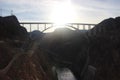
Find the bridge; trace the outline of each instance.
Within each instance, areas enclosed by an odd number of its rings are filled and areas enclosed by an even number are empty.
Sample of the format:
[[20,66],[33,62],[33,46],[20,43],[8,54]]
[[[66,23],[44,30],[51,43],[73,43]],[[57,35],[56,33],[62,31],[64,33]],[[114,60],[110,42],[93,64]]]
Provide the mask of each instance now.
[[[50,28],[54,28],[58,26],[60,26],[53,23],[47,22],[20,22],[20,25],[26,28],[28,32],[30,32],[34,30],[37,30],[44,31],[48,29],[49,31]],[[87,30],[92,29],[95,25],[96,24],[92,24],[80,23],[69,23],[64,26],[68,26],[68,25],[72,27],[76,28],[80,30]]]

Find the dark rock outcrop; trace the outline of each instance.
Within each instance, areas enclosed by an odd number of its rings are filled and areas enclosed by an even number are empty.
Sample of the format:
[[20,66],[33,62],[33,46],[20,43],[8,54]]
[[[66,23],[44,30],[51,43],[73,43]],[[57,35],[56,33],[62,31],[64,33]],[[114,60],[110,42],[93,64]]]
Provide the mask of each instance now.
[[23,44],[27,38],[28,36],[27,30],[23,27],[21,26],[20,25],[16,17],[14,16],[9,16],[5,17],[0,17],[0,69],[4,68],[9,62],[16,53],[14,51],[15,48],[22,48]]
[[90,60],[90,64],[91,64],[96,67],[97,71],[96,72],[95,80],[119,80],[120,78],[120,67],[119,69],[120,65],[120,34],[119,36],[120,32],[120,17],[118,17],[114,19],[112,18],[107,19],[98,24],[92,29],[88,32],[90,43],[89,48]]
[[5,17],[0,17],[0,35],[1,33],[0,39],[8,39],[6,38],[10,39],[14,39],[15,40],[17,39],[20,40],[18,39],[22,40],[23,39],[24,40],[27,36],[28,35],[27,31],[24,27],[20,26],[20,25],[16,17],[14,16],[9,16]]

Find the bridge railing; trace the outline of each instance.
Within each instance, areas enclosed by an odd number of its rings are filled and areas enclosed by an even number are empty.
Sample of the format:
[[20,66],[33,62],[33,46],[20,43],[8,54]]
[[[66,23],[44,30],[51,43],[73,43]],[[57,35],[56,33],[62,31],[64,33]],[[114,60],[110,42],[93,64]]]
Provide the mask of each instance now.
[[[42,22],[20,22],[20,25],[26,28],[28,32],[30,32],[34,30],[38,30],[42,31],[48,29],[46,28],[53,27],[54,29],[55,25],[54,23]],[[87,30],[92,29],[95,25],[96,24],[92,24],[80,23],[69,23],[67,24],[78,29],[83,30]]]

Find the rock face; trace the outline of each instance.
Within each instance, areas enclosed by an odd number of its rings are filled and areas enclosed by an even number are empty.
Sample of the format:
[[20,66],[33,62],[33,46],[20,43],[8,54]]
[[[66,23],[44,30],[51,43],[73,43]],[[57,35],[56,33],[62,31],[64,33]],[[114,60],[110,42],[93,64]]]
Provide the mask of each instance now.
[[[56,64],[60,67],[66,67],[70,69],[74,74],[78,80],[81,79],[86,80],[90,80],[90,78],[91,72],[96,75],[92,77],[92,79],[99,80],[119,80],[120,78],[120,56],[120,17],[118,17],[114,19],[112,18],[107,19],[96,25],[94,28],[83,34],[80,34],[79,32],[68,30],[70,29],[65,29],[61,30],[59,29],[54,32],[50,34],[46,34],[43,39],[43,43],[45,47],[49,50],[48,55],[52,54],[51,58],[52,56],[53,61],[57,61],[54,63]],[[84,74],[85,78],[81,77],[82,70],[83,70],[85,66],[82,65],[85,65],[87,58],[88,54],[89,56],[89,64],[95,67],[96,69],[96,73],[90,70],[91,71],[90,74],[87,75],[89,76],[85,76],[86,75],[87,69],[85,69]],[[88,68],[88,65],[87,66]]]
[[112,18],[110,18],[103,21],[97,25],[92,29],[88,32],[90,43],[89,48],[90,52],[89,50],[90,58],[90,64],[91,64],[96,67],[97,71],[96,72],[95,80],[119,80],[120,78],[120,67],[119,69],[120,65],[120,34],[119,36],[120,32],[120,17],[118,17],[114,19]]
[[0,40],[0,80],[55,80],[53,73],[52,75],[51,65],[48,63],[49,61],[47,57],[42,51],[43,50],[38,49],[38,47],[34,41],[30,40],[28,33],[25,28],[21,27],[16,17],[14,16],[10,16],[6,17],[0,17],[0,35],[1,33]]
[[15,54],[15,52],[13,50],[16,48],[21,48],[23,44],[23,41],[24,43],[26,39],[28,35],[28,34],[26,30],[26,29],[21,26],[20,25],[16,17],[14,16],[8,16],[6,17],[0,17],[0,35],[1,33],[0,38],[0,58],[1,56],[0,61],[0,65],[1,63],[0,68],[0,69],[4,68],[9,62]]

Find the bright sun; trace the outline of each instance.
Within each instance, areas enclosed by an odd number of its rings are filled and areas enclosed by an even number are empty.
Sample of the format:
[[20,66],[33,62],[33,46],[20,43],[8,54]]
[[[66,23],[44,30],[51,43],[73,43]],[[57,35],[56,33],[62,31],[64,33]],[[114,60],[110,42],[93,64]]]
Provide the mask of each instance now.
[[67,23],[74,22],[76,15],[76,13],[74,7],[70,1],[71,0],[67,0],[67,1],[62,3],[58,3],[54,5],[52,10],[51,19],[59,28],[60,25],[60,28],[62,24],[62,26],[65,25]]

